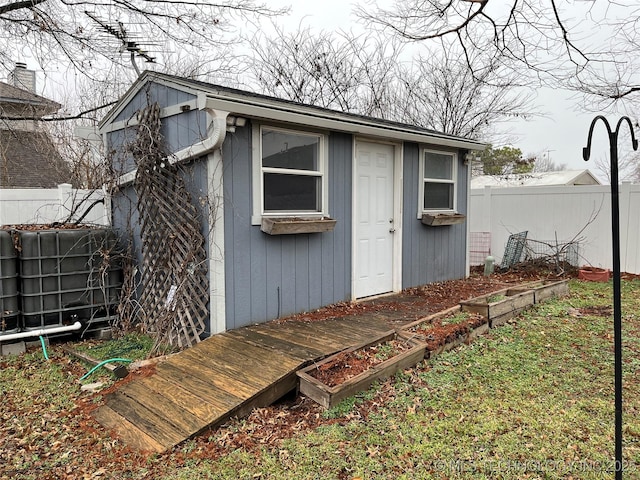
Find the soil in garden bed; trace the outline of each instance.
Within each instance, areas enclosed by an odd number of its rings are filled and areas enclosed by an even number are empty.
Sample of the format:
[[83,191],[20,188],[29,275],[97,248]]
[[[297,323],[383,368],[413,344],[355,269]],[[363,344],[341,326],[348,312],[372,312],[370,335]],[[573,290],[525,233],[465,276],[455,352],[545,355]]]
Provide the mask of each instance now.
[[350,379],[391,358],[411,349],[415,346],[410,343],[405,339],[397,338],[379,344],[370,346],[353,351],[350,351],[337,355],[335,359],[330,362],[320,365],[316,368],[307,373],[317,379],[324,384],[330,387],[339,385]]
[[486,323],[488,320],[481,315],[472,313],[464,312],[435,320],[431,323],[425,323],[417,325],[408,331],[424,337],[427,345],[427,350],[433,351],[448,343],[452,342],[465,335],[474,329]]

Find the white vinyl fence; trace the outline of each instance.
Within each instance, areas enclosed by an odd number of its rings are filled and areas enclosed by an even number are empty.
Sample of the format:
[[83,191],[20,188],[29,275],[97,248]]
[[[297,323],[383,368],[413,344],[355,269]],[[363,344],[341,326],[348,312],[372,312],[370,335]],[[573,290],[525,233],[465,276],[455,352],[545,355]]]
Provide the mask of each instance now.
[[74,189],[70,184],[60,184],[58,188],[50,189],[31,188],[27,189],[0,189],[0,225],[33,224],[48,224],[67,220],[72,213],[71,221],[77,221],[97,200],[103,200],[103,203],[96,203],[82,220],[82,223],[102,225],[110,225],[109,216],[108,199],[102,191]]
[[[490,233],[490,251],[497,264],[501,262],[507,241],[510,234],[528,231],[528,239],[549,242],[565,243],[574,240],[579,240],[579,264],[612,269],[612,242],[610,186],[606,185],[582,186],[524,187],[471,189],[470,200],[469,228],[473,238],[479,238],[478,232]],[[624,183],[620,187],[620,197],[621,271],[640,274],[640,185]]]

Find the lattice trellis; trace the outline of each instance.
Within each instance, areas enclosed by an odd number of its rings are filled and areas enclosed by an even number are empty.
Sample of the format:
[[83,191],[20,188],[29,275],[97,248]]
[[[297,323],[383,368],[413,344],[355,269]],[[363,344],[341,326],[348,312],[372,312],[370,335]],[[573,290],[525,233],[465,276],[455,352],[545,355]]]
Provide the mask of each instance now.
[[143,264],[142,273],[142,289],[140,300],[146,330],[156,338],[156,348],[163,344],[182,349],[197,343],[206,327],[208,295],[207,260],[204,237],[200,230],[200,218],[187,190],[179,167],[170,164],[162,144],[160,129],[160,108],[156,103],[139,112],[136,142],[130,149],[137,165],[137,172],[134,185],[138,198],[138,208],[140,216]]

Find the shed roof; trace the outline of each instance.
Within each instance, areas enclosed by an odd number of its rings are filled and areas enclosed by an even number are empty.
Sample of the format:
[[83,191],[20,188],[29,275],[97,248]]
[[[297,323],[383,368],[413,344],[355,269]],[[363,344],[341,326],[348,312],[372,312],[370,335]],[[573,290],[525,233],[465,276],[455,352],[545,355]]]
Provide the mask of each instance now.
[[450,135],[413,125],[338,111],[232,88],[226,87],[205,82],[156,72],[145,71],[141,75],[100,123],[101,128],[113,121],[132,99],[134,95],[150,82],[156,82],[172,86],[198,95],[202,94],[215,103],[218,109],[228,111],[234,115],[292,123],[346,132],[358,135],[382,137],[390,139],[412,141],[475,150],[482,150],[486,145],[479,141]]
[[483,175],[472,178],[471,185],[472,189],[487,187],[496,187],[507,188],[511,187],[546,186],[590,185],[598,185],[602,183],[587,169],[581,170],[570,170],[519,174],[499,175]]

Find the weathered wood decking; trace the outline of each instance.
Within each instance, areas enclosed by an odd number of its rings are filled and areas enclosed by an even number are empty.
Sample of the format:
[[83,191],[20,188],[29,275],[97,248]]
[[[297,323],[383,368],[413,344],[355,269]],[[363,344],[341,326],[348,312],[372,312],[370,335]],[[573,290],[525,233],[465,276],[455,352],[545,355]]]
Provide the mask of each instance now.
[[159,364],[154,375],[132,381],[107,397],[104,405],[95,411],[94,416],[102,425],[113,430],[130,446],[138,449],[162,452],[212,426],[219,425],[231,417],[247,415],[254,407],[267,406],[297,386],[296,371],[309,363],[348,347],[362,343],[390,329],[383,317],[376,315],[361,315],[310,323],[298,322],[270,323],[238,329],[213,336]]

